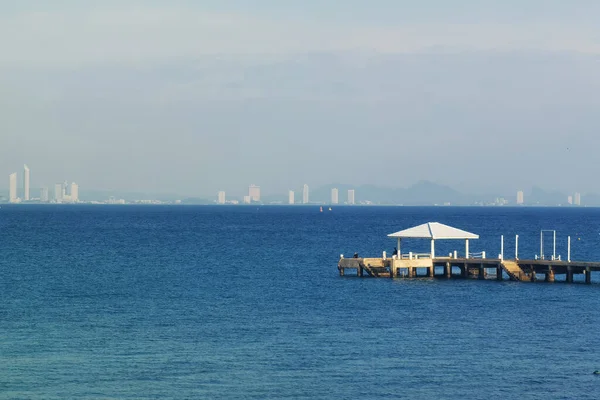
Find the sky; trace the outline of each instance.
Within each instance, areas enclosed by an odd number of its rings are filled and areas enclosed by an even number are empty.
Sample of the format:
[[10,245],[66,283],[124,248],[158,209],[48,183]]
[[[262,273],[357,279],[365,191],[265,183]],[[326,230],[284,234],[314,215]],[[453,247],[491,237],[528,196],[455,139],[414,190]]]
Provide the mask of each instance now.
[[600,192],[596,154],[600,144],[600,29],[600,2],[544,0],[424,0],[318,1],[288,2],[272,0],[168,1],[4,1],[0,2],[0,176],[21,170],[25,162],[30,168],[33,188],[68,180],[88,189],[176,193],[187,196],[213,196],[219,190],[241,195],[252,182],[262,187],[263,193],[282,193],[291,188],[337,183],[404,187],[425,179],[470,192],[501,191],[510,193],[536,185],[548,190]]

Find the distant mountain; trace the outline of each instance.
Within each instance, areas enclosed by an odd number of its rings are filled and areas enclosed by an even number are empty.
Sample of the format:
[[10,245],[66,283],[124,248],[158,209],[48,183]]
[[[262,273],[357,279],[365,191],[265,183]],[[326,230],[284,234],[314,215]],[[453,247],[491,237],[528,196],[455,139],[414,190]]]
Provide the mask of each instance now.
[[449,203],[457,205],[464,205],[472,203],[467,196],[447,186],[438,184],[428,181],[421,181],[407,188],[397,188],[383,187],[371,185],[364,185],[332,184],[320,187],[310,192],[310,198],[311,202],[316,202],[329,203],[331,198],[331,188],[337,188],[339,192],[339,202],[343,204],[347,201],[347,192],[350,188],[355,190],[355,201],[358,203],[368,201],[378,204],[431,205]]

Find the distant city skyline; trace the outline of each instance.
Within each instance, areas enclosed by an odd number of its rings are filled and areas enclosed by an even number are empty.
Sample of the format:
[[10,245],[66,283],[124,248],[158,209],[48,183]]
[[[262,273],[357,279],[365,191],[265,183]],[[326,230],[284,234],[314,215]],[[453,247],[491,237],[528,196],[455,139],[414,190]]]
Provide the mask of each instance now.
[[[81,202],[79,191],[79,185],[74,182],[69,183],[66,181],[54,184],[53,195],[50,199],[48,188],[43,186],[39,189],[40,197],[32,198],[29,194],[31,188],[30,175],[31,171],[27,164],[23,164],[22,188],[18,188],[18,172],[9,174],[8,202],[14,203],[34,201],[38,202],[71,203]],[[240,196],[232,195],[226,198],[226,190],[218,191],[214,202],[218,204],[254,204],[252,203],[296,204],[293,190],[287,191],[287,200],[273,200],[274,193],[266,196],[270,199],[263,202],[260,185],[250,184],[247,188],[247,195]],[[339,189],[335,185],[329,187],[327,201],[321,192],[315,201],[310,196],[309,184],[302,184],[302,199],[301,204],[339,204]],[[518,190],[514,203],[501,196],[482,202],[489,205],[533,205],[540,204],[540,200],[533,196],[533,201],[527,201],[523,190]],[[351,205],[360,204],[366,205],[373,204],[379,204],[381,200],[371,198],[368,191],[362,192],[360,201],[356,201],[356,188],[349,188],[347,192],[347,198],[343,204]],[[574,192],[552,202],[542,201],[542,204],[569,205],[579,206],[586,205],[582,200],[581,192]],[[461,199],[459,202],[451,196],[438,202],[443,205],[462,204],[479,204],[479,201]],[[108,202],[114,204],[123,203],[124,200],[100,198],[87,199],[87,202]],[[402,196],[394,199],[384,201],[383,203],[402,204]],[[592,200],[592,204],[600,206],[600,196],[593,194],[588,194],[598,200]],[[156,199],[149,198],[145,199],[140,198],[135,200],[144,203],[153,203]],[[428,203],[425,197],[421,202]],[[22,189],[21,196],[19,196],[19,189]],[[30,200],[23,200],[28,196]],[[393,190],[391,187],[384,190]]]
[[[46,202],[50,201],[49,197],[48,188],[44,186],[40,187],[40,196],[37,198],[31,198],[31,171],[27,164],[23,164],[22,188],[17,185],[18,177],[18,173],[16,172],[10,173],[8,177],[9,184],[8,195],[8,201],[12,203],[29,202],[34,200],[40,202]],[[75,203],[79,202],[79,185],[74,182],[68,183],[66,182],[54,184],[53,201],[59,203],[64,202]],[[21,189],[21,196],[19,196],[19,189]]]

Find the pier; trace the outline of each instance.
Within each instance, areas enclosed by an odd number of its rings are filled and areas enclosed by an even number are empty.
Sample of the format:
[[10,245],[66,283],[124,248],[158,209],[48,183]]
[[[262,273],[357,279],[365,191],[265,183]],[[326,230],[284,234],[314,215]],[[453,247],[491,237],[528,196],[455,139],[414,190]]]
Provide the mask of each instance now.
[[[469,240],[478,239],[478,235],[441,224],[433,222],[388,235],[398,240],[397,252],[390,257],[384,253],[382,257],[364,258],[346,258],[342,255],[338,263],[339,276],[345,276],[349,273],[361,277],[414,278],[479,279],[509,280],[523,282],[554,282],[557,276],[564,276],[564,281],[568,283],[574,282],[574,277],[583,275],[583,281],[587,284],[591,283],[591,272],[600,271],[600,262],[591,262],[571,261],[570,256],[570,249],[566,260],[561,260],[555,256],[556,240],[555,232],[553,254],[549,260],[544,259],[543,250],[543,230],[541,236],[541,250],[540,257],[536,259],[505,259],[503,253],[503,238],[501,253],[495,258],[486,257],[486,252],[469,253]],[[402,254],[401,249],[401,238],[418,238],[431,240],[431,253],[414,253]],[[455,240],[457,239],[465,240],[465,252],[462,256],[455,251],[447,256],[435,256],[435,240]]]

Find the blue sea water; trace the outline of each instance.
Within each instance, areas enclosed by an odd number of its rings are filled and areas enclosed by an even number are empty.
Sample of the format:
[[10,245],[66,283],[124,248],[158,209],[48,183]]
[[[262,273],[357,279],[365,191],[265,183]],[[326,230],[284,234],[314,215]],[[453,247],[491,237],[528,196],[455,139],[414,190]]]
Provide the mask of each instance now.
[[[395,244],[386,234],[432,220],[478,233],[481,238],[471,243],[471,251],[500,252],[500,235],[505,235],[505,255],[514,254],[514,235],[519,233],[519,256],[526,259],[540,253],[539,229],[557,229],[557,253],[566,258],[566,236],[572,236],[572,259],[600,260],[600,209],[568,208],[335,207],[320,214],[318,207],[108,206],[1,206],[0,211],[0,399],[376,399],[399,398],[416,399],[600,399],[600,379],[591,373],[600,367],[600,276],[594,274],[592,285],[429,279],[383,279],[340,277],[336,267],[340,253],[379,256],[384,249],[390,254]],[[439,242],[437,252],[463,251],[464,243]],[[406,242],[402,250],[427,251],[430,243]]]

